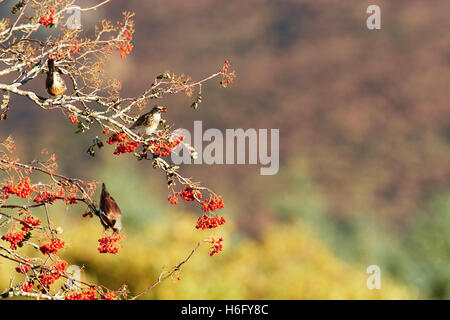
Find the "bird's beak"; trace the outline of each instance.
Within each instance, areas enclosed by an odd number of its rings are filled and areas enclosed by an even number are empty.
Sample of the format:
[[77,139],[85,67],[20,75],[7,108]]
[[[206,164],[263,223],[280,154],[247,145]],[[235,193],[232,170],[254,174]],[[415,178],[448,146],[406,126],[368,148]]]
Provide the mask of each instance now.
[[167,112],[167,108],[163,107],[161,111],[161,112],[165,112],[163,113]]

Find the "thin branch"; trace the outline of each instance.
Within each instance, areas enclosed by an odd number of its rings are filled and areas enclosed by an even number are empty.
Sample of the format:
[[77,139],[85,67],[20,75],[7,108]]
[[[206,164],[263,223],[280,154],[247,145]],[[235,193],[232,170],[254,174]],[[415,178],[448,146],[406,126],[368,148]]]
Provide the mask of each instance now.
[[171,269],[171,270],[166,276],[162,276],[165,272],[161,273],[158,279],[159,280],[135,296],[130,299],[131,300],[135,300],[141,296],[147,293],[155,287],[164,281],[172,276],[175,272],[180,271],[182,266],[190,260],[190,259],[197,250],[204,242],[208,242],[210,240],[206,239],[198,242],[196,246],[187,257],[187,258],[182,261],[177,265]]

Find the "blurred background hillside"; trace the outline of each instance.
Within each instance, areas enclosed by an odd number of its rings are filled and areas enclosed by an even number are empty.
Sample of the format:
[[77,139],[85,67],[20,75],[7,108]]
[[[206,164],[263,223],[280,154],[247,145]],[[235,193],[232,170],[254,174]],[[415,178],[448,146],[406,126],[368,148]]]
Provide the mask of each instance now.
[[[213,82],[203,87],[203,101],[198,110],[189,109],[192,99],[180,95],[160,100],[170,108],[165,118],[178,127],[192,129],[194,120],[203,120],[203,128],[280,128],[280,171],[274,176],[259,176],[259,165],[186,165],[183,171],[223,195],[226,207],[222,213],[231,221],[224,226],[225,246],[223,254],[208,258],[206,249],[187,264],[181,275],[182,280],[164,283],[153,290],[146,298],[286,299],[327,298],[450,298],[450,34],[450,1],[324,1],[320,0],[246,1],[161,1],[117,0],[100,10],[82,15],[83,28],[88,34],[93,22],[106,17],[119,18],[122,11],[135,11],[136,31],[133,51],[124,61],[115,56],[107,71],[122,81],[122,93],[127,96],[138,94],[151,84],[155,75],[167,70],[199,79],[217,71],[228,58],[238,77],[226,90]],[[111,147],[106,147],[93,158],[85,152],[98,130],[75,136],[75,128],[60,112],[43,112],[23,99],[14,97],[6,121],[0,121],[0,138],[14,137],[22,160],[30,160],[44,148],[57,154],[60,170],[70,176],[105,181],[122,209],[127,239],[118,256],[106,257],[95,252],[101,228],[91,220],[82,219],[78,211],[59,208],[66,235],[74,243],[62,253],[73,263],[86,266],[85,276],[115,288],[126,282],[134,292],[156,280],[162,268],[177,264],[205,234],[194,229],[198,208],[180,205],[175,208],[168,203],[165,177],[147,163],[134,161],[131,155],[113,156]],[[382,270],[382,290],[369,291],[366,287],[366,267],[377,264]],[[371,31],[366,28],[366,9],[371,3],[381,6],[382,29]],[[7,263],[0,265],[0,287],[8,286]],[[26,85],[44,93],[44,76]],[[14,1],[0,3],[1,16],[8,16]]]

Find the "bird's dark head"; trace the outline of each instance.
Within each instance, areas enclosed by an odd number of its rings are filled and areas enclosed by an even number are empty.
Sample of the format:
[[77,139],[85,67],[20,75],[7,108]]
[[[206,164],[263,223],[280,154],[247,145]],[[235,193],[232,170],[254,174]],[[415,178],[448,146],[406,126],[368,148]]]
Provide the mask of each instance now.
[[50,73],[52,73],[54,71],[55,67],[54,61],[51,57],[47,62],[48,62],[48,68]]
[[150,113],[152,114],[156,114],[160,113],[167,112],[167,108],[163,106],[159,105],[155,105],[152,109]]
[[102,183],[102,197],[106,197],[110,195],[109,194],[106,188],[106,187],[105,183]]

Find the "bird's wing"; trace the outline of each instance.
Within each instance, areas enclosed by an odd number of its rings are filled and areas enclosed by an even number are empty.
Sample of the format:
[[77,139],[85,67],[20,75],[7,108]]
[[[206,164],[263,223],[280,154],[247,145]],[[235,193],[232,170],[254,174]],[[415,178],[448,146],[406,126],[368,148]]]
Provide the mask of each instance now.
[[100,211],[99,212],[99,219],[102,225],[105,229],[106,230],[114,225],[105,214],[104,212]]
[[110,219],[111,220],[116,220],[121,218],[122,214],[120,209],[115,201],[109,197],[106,197],[104,200],[104,211],[108,216]]
[[106,229],[110,228],[115,229],[115,225],[117,221],[120,221],[121,217],[121,211],[114,199],[110,195],[107,191],[105,186],[103,183],[102,188],[102,193],[100,199],[99,211],[99,215],[100,221],[105,228]]
[[148,115],[148,113],[141,115],[134,123],[130,128],[130,129],[134,129],[135,128],[143,125],[146,120],[146,119]]
[[46,89],[48,89],[53,86],[53,77],[49,75],[47,75],[46,80]]

